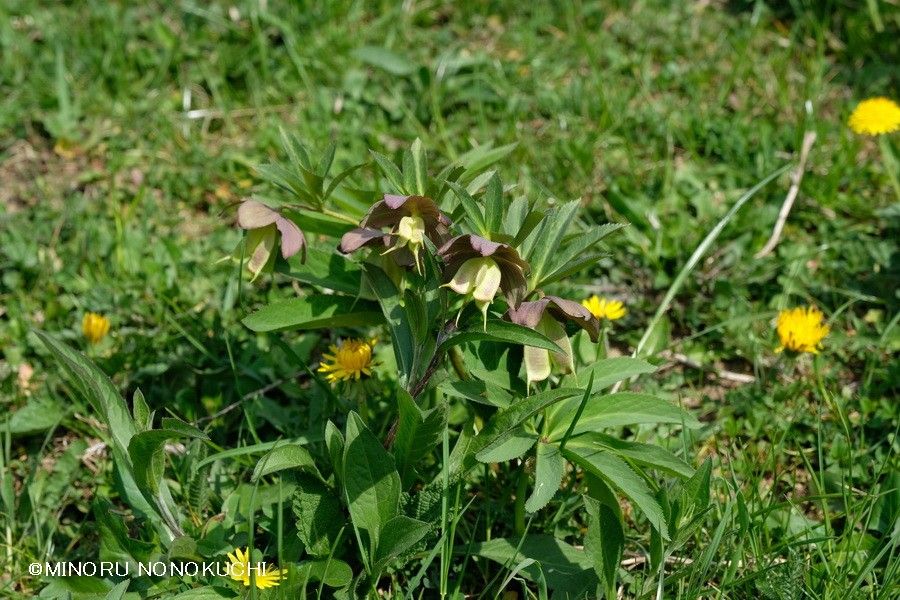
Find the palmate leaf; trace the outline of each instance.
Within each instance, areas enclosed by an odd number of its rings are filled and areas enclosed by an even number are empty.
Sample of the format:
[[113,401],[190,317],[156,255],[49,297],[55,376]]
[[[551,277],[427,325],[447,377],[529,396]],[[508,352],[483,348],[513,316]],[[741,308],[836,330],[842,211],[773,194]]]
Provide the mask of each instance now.
[[291,329],[308,329],[365,326],[377,325],[383,321],[382,315],[374,303],[345,296],[325,295],[311,295],[272,303],[245,317],[242,322],[250,329],[257,332],[264,332]]
[[600,478],[611,486],[619,491],[635,504],[647,517],[651,524],[661,535],[665,539],[669,539],[667,523],[662,509],[654,497],[646,481],[637,474],[623,459],[608,451],[589,448],[571,443],[563,450],[564,456],[570,461],[580,466],[593,475]]
[[537,287],[536,283],[541,281],[548,272],[547,268],[552,258],[557,252],[580,206],[580,202],[576,200],[553,208],[548,211],[538,227],[526,240],[521,250],[531,267],[530,279],[532,288]]

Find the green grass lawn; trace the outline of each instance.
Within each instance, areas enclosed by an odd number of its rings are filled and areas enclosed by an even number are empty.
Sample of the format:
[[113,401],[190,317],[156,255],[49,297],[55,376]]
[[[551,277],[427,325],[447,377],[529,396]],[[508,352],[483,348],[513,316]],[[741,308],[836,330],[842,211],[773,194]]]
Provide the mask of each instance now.
[[[662,445],[696,467],[712,459],[711,500],[695,528],[666,546],[663,569],[651,568],[654,545],[646,520],[625,503],[626,545],[618,581],[625,598],[894,598],[900,585],[900,373],[898,367],[900,192],[895,187],[900,134],[864,138],[848,129],[847,118],[858,101],[873,96],[900,97],[900,5],[894,0],[512,2],[138,2],[10,0],[0,4],[0,521],[0,598],[115,598],[97,581],[29,576],[29,563],[47,560],[91,560],[125,551],[111,542],[109,515],[119,516],[136,546],[156,542],[124,500],[104,439],[107,429],[62,373],[34,331],[40,329],[87,353],[129,402],[138,387],[157,416],[176,416],[205,430],[212,440],[169,455],[167,475],[201,539],[194,555],[248,542],[234,532],[258,522],[257,546],[268,556],[301,556],[296,534],[281,532],[283,497],[250,512],[249,483],[258,455],[197,466],[214,452],[304,435],[334,418],[331,401],[309,376],[337,332],[258,334],[240,324],[247,314],[272,300],[297,296],[301,286],[278,274],[250,281],[229,257],[242,238],[233,220],[242,197],[285,200],[256,165],[287,160],[279,131],[293,133],[317,154],[336,143],[335,173],[368,158],[368,148],[395,159],[419,137],[436,171],[474,149],[509,147],[495,166],[513,193],[553,204],[580,198],[584,226],[617,221],[630,226],[604,240],[606,256],[556,284],[556,293],[579,300],[595,292],[623,300],[629,313],[609,330],[610,356],[629,355],[637,346],[659,369],[629,385],[682,405],[703,424],[693,430],[641,425],[620,433],[631,440]],[[470,545],[513,535],[512,489],[503,475],[523,467],[510,462],[484,468],[477,486],[460,487],[457,506],[467,506],[456,531],[457,558],[440,567],[450,596],[546,598],[534,571],[484,559]],[[744,193],[781,167],[795,168],[805,133],[816,133],[797,198],[775,251],[756,259],[771,233],[792,180],[787,170],[750,197],[692,267],[689,257]],[[795,358],[775,352],[777,311],[810,303],[823,310],[831,329],[820,355]],[[426,564],[427,547],[380,580],[384,592],[438,598],[438,562]],[[585,523],[575,494],[557,496],[528,526],[580,547]],[[81,319],[88,310],[109,316],[110,334],[93,346],[82,338]],[[140,597],[171,598],[194,584],[172,579],[144,583]],[[394,420],[392,400],[380,400],[369,425],[383,435]],[[347,178],[353,188],[372,189],[367,167]],[[468,413],[458,406],[450,411],[450,425],[460,428]],[[424,567],[419,589],[406,589]],[[312,234],[310,245],[334,241]]]

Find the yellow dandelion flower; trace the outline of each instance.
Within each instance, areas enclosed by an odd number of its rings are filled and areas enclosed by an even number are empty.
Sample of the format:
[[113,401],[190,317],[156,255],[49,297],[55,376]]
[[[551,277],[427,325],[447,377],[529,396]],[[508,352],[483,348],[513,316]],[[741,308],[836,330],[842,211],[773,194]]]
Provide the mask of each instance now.
[[627,312],[622,302],[620,301],[603,298],[594,295],[580,303],[586,308],[598,319],[607,319],[611,321],[622,318]]
[[780,352],[785,349],[795,352],[801,353],[805,352],[817,354],[821,346],[821,342],[828,333],[830,329],[828,325],[823,323],[824,314],[815,307],[799,307],[783,310],[779,313],[776,324],[776,330],[780,339],[780,345],[775,352]]
[[98,343],[101,339],[107,335],[110,327],[110,323],[109,319],[102,315],[93,312],[89,312],[84,315],[82,322],[82,332],[85,338],[92,344]]
[[893,132],[900,128],[900,105],[890,99],[883,97],[877,97],[861,101],[854,110],[849,118],[848,125],[855,133],[874,136]]
[[317,371],[326,374],[326,379],[332,383],[340,381],[358,380],[363,376],[371,376],[373,364],[373,350],[376,343],[375,338],[368,341],[364,340],[348,339],[330,347],[330,353],[323,354],[323,360]]
[[281,580],[286,577],[286,572],[262,563],[251,564],[251,557],[248,548],[242,549],[236,548],[233,553],[227,553],[230,564],[228,568],[228,572],[232,580],[243,582],[244,587],[250,587],[254,575],[256,588],[263,589],[278,586]]

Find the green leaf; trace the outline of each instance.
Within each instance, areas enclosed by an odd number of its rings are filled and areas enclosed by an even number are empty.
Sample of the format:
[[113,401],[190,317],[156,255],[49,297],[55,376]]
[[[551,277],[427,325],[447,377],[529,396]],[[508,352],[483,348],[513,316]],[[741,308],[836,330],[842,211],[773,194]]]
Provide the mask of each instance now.
[[522,427],[518,427],[512,431],[509,435],[505,436],[496,442],[489,445],[476,454],[477,461],[485,463],[496,463],[503,462],[517,458],[523,455],[532,447],[539,437],[536,433],[529,433]]
[[271,303],[246,317],[241,322],[250,329],[257,332],[264,332],[288,329],[308,329],[368,326],[380,324],[383,319],[373,303],[349,297],[330,295],[315,295]]
[[427,195],[427,156],[420,138],[416,138],[412,144],[410,153],[412,160],[415,188],[416,193],[423,196]]
[[477,202],[466,189],[454,182],[448,182],[449,187],[451,188],[459,201],[465,215],[468,219],[471,226],[479,235],[485,236],[489,235],[489,230],[481,209]]
[[306,444],[320,441],[324,438],[321,433],[312,434],[293,438],[285,440],[278,440],[233,448],[215,453],[198,462],[195,468],[199,469],[216,461],[235,457],[261,453],[268,451],[275,447],[286,443],[299,444]]
[[503,191],[502,185],[500,180],[495,171],[488,182],[484,195],[485,217],[485,224],[490,232],[500,232],[502,227],[503,211],[502,195]]
[[394,283],[382,269],[370,264],[366,264],[365,269],[366,280],[379,300],[383,316],[387,323],[392,335],[393,347],[398,366],[401,371],[400,383],[405,386],[413,377],[415,345],[414,337],[407,312],[401,302],[399,293]]
[[510,144],[494,148],[489,145],[486,145],[474,148],[459,157],[455,162],[465,169],[456,181],[463,185],[465,185],[486,169],[504,158],[512,152],[516,147],[517,143]]
[[223,587],[203,587],[201,588],[196,588],[179,593],[170,597],[169,600],[219,600],[239,597],[231,590]]
[[363,46],[354,50],[351,54],[356,58],[366,64],[383,70],[395,76],[406,76],[411,74],[417,69],[416,65],[407,58],[393,51],[383,47],[369,46]]
[[99,537],[99,560],[117,562],[124,564],[128,564],[130,568],[136,568],[138,563],[149,560],[156,549],[156,545],[144,541],[130,538],[123,517],[115,512],[111,503],[101,496],[96,496],[92,504],[92,511],[96,524]]
[[332,467],[339,481],[343,478],[342,470],[345,445],[344,437],[331,420],[326,423],[324,436]]
[[349,586],[352,581],[353,575],[352,568],[345,562],[333,557],[329,560],[328,558],[300,562],[297,566],[297,572],[300,576],[302,581],[310,582],[323,581],[325,585],[334,588],[343,588]]
[[112,590],[105,596],[105,600],[122,600],[130,584],[130,580],[125,580],[114,586]]
[[699,513],[705,510],[709,504],[710,492],[710,484],[712,461],[708,457],[701,466],[690,478],[681,485],[681,501],[685,509],[692,508],[694,513]]
[[571,440],[571,443],[591,448],[606,449],[618,455],[627,460],[643,466],[654,468],[680,477],[689,478],[694,474],[694,469],[684,461],[665,449],[655,445],[626,441],[612,436],[597,432],[590,432]]
[[655,372],[658,368],[644,360],[630,357],[616,357],[599,360],[590,366],[580,370],[577,377],[578,386],[586,386],[592,373],[594,377],[594,390],[599,391],[616,383],[638,375]]
[[354,227],[351,223],[320,212],[304,209],[297,210],[291,209],[281,209],[282,214],[286,217],[295,222],[306,235],[317,234],[338,238]]
[[313,457],[306,448],[296,444],[287,443],[277,446],[259,460],[250,479],[254,482],[267,475],[287,469],[301,469],[308,470],[314,473],[318,473]]
[[500,538],[480,543],[461,545],[454,548],[454,552],[459,555],[474,555],[484,557],[508,568],[531,559],[536,562],[522,568],[520,573],[531,581],[538,581],[543,575],[549,588],[557,592],[568,593],[569,598],[583,598],[588,590],[593,591],[598,582],[591,559],[585,552],[549,535],[527,535],[521,541],[517,538]]
[[508,407],[512,400],[511,394],[498,385],[476,379],[456,380],[441,382],[439,389],[449,396],[461,398],[487,405],[502,408]]
[[470,446],[469,450],[474,456],[486,450],[501,446],[506,440],[513,436],[517,429],[526,421],[536,414],[557,402],[573,396],[581,394],[581,390],[570,388],[557,388],[527,397],[515,403],[508,408],[498,412],[489,420]]
[[486,328],[479,327],[475,329],[457,332],[449,337],[441,344],[440,349],[444,351],[453,346],[471,342],[486,341],[504,342],[540,348],[562,354],[562,349],[545,336],[529,328],[506,321],[494,320],[488,320]]
[[350,412],[346,427],[346,443],[343,462],[343,484],[351,518],[360,535],[363,546],[362,551],[366,552],[370,560],[368,564],[373,565],[380,535],[386,524],[398,514],[401,490],[401,483],[393,458],[369,430],[355,412]]
[[91,404],[109,428],[112,441],[126,457],[131,438],[137,431],[126,404],[108,377],[85,356],[40,330],[35,332],[68,374],[71,382],[81,396]]
[[570,443],[563,452],[565,457],[572,462],[577,464],[590,473],[600,478],[629,498],[647,517],[653,527],[657,529],[664,538],[668,540],[668,530],[664,514],[646,482],[630,468],[624,460],[608,451],[588,448]]
[[388,158],[374,151],[370,151],[380,169],[391,185],[398,193],[407,191],[405,187],[404,179],[402,174],[395,164]]
[[396,439],[394,446],[394,453],[401,479],[407,486],[410,482],[414,463],[428,454],[440,442],[443,431],[446,426],[446,406],[441,404],[427,411],[422,411],[411,396],[404,389],[398,389],[398,398],[399,420]]
[[565,461],[557,446],[542,441],[538,443],[536,453],[535,488],[525,504],[526,510],[531,513],[541,510],[553,497],[560,486],[565,472]]
[[[286,262],[276,262],[276,271],[305,283],[323,287],[339,292],[356,296],[360,294],[362,277],[362,270],[358,264],[338,255],[333,248],[323,249],[315,246],[308,248],[306,263],[301,263],[297,254]],[[370,299],[363,295],[363,299]]]
[[[688,412],[666,401],[651,395],[631,392],[620,392],[615,394],[593,396],[589,401],[581,417],[572,434],[574,436],[590,431],[596,431],[601,429],[629,425],[666,423],[683,424],[687,427],[699,427],[699,422]],[[566,407],[553,415],[550,439],[557,440],[563,435],[576,408]]]
[[614,223],[608,223],[603,225],[592,227],[587,231],[574,234],[571,240],[565,243],[561,251],[551,256],[545,269],[546,273],[537,284],[540,286],[545,285],[549,280],[554,280],[556,275],[565,271],[570,264],[586,254],[596,244],[610,234],[626,226],[626,224]]
[[589,519],[588,529],[584,544],[586,552],[591,556],[595,570],[606,593],[606,600],[612,600],[616,598],[616,580],[625,542],[623,526],[616,512],[609,506],[589,496],[582,496]]
[[187,424],[174,419],[163,419],[163,429],[144,431],[133,436],[129,444],[128,451],[133,467],[135,480],[142,492],[154,498],[159,491],[163,479],[165,460],[164,446],[167,441],[181,439],[185,437],[203,439],[208,439],[205,433]]
[[373,572],[379,572],[421,540],[429,530],[429,524],[403,515],[398,515],[386,523],[378,544],[377,552]]
[[530,281],[532,282],[532,288],[536,287],[536,283],[541,281],[547,273],[547,267],[552,257],[556,255],[567,231],[580,206],[580,202],[576,200],[555,207],[549,210],[539,226],[526,241],[522,249],[531,267]]
[[12,435],[23,434],[32,434],[48,430],[57,425],[67,415],[67,411],[52,400],[47,398],[33,397],[23,406],[8,416],[0,425],[0,432],[9,431]]
[[137,428],[142,431],[149,430],[152,426],[152,415],[144,396],[139,388],[133,393],[132,407],[134,422]]
[[298,534],[308,553],[314,556],[327,556],[334,551],[334,546],[346,519],[335,491],[314,475],[302,473],[296,477],[297,487],[292,499],[292,508],[295,515]]

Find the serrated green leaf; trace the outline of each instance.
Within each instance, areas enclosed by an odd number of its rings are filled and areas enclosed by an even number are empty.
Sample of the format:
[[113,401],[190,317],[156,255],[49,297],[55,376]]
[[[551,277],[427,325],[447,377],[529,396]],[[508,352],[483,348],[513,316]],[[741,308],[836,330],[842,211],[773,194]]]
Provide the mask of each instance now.
[[557,445],[541,441],[537,444],[535,470],[535,488],[525,504],[526,509],[530,514],[541,510],[553,497],[560,486],[565,472],[565,461]]
[[363,548],[369,558],[368,565],[374,565],[380,535],[386,524],[398,514],[401,490],[401,483],[393,458],[369,430],[355,412],[351,412],[347,420],[343,464],[343,484],[351,518],[360,535]]
[[375,561],[374,571],[379,572],[393,561],[411,548],[425,536],[429,529],[429,524],[403,515],[398,515],[386,523],[380,538]]
[[589,518],[588,530],[585,539],[585,550],[591,558],[596,572],[606,593],[606,598],[611,599],[616,597],[616,580],[625,542],[624,532],[622,524],[614,509],[603,503],[585,495],[583,499]]
[[582,447],[569,443],[563,452],[566,458],[592,474],[602,479],[627,497],[646,515],[652,526],[658,530],[664,539],[669,539],[666,520],[663,512],[646,482],[628,466],[624,460],[607,451]]
[[298,534],[308,553],[314,556],[327,556],[333,552],[334,546],[346,519],[336,493],[318,477],[307,473],[301,473],[296,479],[297,487],[292,498],[292,509],[297,519],[296,523]]
[[534,444],[538,438],[538,434],[525,431],[523,427],[518,427],[505,436],[490,444],[477,453],[476,457],[479,462],[488,463],[496,463],[503,462],[517,458],[525,454]]

